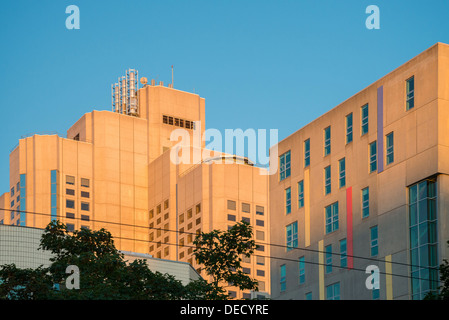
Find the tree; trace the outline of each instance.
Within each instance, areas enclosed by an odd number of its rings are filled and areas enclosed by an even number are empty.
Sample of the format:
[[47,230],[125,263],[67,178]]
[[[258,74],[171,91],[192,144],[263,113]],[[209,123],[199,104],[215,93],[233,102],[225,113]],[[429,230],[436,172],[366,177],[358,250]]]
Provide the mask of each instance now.
[[[212,287],[203,280],[193,281],[185,286],[171,275],[151,271],[146,264],[145,260],[138,259],[130,263],[124,260],[124,255],[116,249],[113,239],[110,233],[104,229],[94,231],[83,229],[69,233],[65,225],[55,220],[47,226],[42,237],[39,249],[50,251],[53,255],[50,266],[46,268],[42,266],[36,269],[19,269],[14,264],[1,266],[0,271],[0,299],[98,299],[102,300],[115,299],[125,300],[150,299],[166,300],[177,299],[203,299],[209,296]],[[68,265],[74,265],[79,268],[80,276],[80,288],[70,290],[65,287],[65,282],[68,276],[66,270]]]
[[226,232],[218,230],[214,230],[208,233],[200,233],[193,242],[196,247],[194,250],[194,254],[199,264],[201,264],[206,273],[211,279],[210,284],[212,289],[209,293],[209,298],[214,299],[228,299],[229,297],[225,289],[225,284],[229,283],[237,287],[241,290],[258,290],[258,282],[243,272],[241,264],[243,257],[249,257],[253,254],[256,247],[255,241],[251,239],[253,234],[252,227],[246,222],[243,221],[236,224]]

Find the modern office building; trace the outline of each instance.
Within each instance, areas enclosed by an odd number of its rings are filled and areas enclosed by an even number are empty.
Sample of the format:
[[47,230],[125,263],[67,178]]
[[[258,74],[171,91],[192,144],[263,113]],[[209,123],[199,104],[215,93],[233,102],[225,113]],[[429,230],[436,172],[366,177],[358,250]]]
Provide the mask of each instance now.
[[[272,299],[421,299],[438,285],[437,267],[449,254],[449,175],[449,45],[438,43],[431,47],[283,140],[278,143],[279,161],[279,173],[270,177],[271,243],[284,245],[271,247],[271,255],[280,259],[271,259]],[[379,288],[374,282],[379,273]]]
[[[86,227],[94,229],[105,228],[114,236],[116,245],[120,250],[151,255],[157,258],[189,262],[200,272],[200,268],[193,259],[191,243],[197,231],[209,232],[214,229],[225,230],[237,221],[245,219],[254,226],[255,237],[268,242],[269,236],[268,201],[268,176],[259,173],[261,169],[254,166],[246,159],[213,152],[208,157],[195,159],[195,150],[205,153],[205,143],[202,139],[205,129],[205,100],[198,95],[176,89],[170,84],[166,86],[153,80],[148,84],[146,78],[140,78],[143,87],[139,88],[137,71],[131,69],[112,86],[112,111],[94,111],[84,114],[67,132],[66,138],[56,135],[34,135],[21,139],[10,155],[10,190],[0,198],[1,209],[0,218],[2,223],[43,229],[51,220],[58,219],[67,225],[70,230]],[[244,271],[259,280],[261,295],[268,295],[270,286],[269,273],[270,265],[266,259],[255,258],[244,262]],[[189,139],[188,148],[192,149],[192,161],[177,163],[171,160],[172,147],[179,146],[179,141],[170,138],[175,129],[182,130],[183,137]],[[243,292],[230,288],[230,293],[236,297],[253,297],[255,293]],[[260,247],[259,255],[269,255],[269,247]]]

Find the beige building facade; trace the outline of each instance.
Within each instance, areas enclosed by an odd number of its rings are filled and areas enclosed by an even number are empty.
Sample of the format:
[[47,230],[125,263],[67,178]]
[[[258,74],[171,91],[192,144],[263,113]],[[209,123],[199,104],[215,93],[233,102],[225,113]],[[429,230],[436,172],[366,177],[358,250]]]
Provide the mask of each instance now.
[[[438,267],[444,258],[448,258],[449,222],[448,208],[449,180],[449,45],[438,43],[283,140],[279,142],[279,173],[270,177],[271,241],[285,247],[272,247],[271,254],[286,260],[272,260],[272,298],[280,299],[420,299],[438,286]],[[379,287],[367,285],[367,268],[377,268],[379,276]]]
[[[10,191],[0,197],[3,210],[0,214],[2,223],[43,229],[51,220],[58,219],[64,223],[72,230],[87,227],[93,229],[106,228],[114,236],[117,247],[124,251],[151,255],[157,258],[191,263],[201,274],[201,270],[193,258],[191,244],[197,231],[225,230],[234,223],[244,218],[254,226],[255,236],[263,241],[269,241],[268,196],[268,177],[247,160],[231,156],[231,163],[212,161],[207,157],[199,160],[192,156],[192,161],[178,164],[171,159],[172,148],[180,142],[170,137],[175,129],[183,130],[184,136],[189,138],[188,147],[204,152],[205,143],[202,139],[205,129],[205,99],[198,95],[178,90],[153,81],[149,85],[143,77],[143,87],[139,89],[134,82],[127,82],[113,93],[113,111],[97,110],[84,114],[67,132],[66,138],[56,135],[33,135],[19,140],[18,146],[10,153]],[[260,257],[245,261],[244,271],[260,281],[261,295],[268,295],[270,287],[269,275],[270,261]],[[243,292],[231,288],[230,293],[237,298],[252,297],[257,293]],[[259,247],[259,255],[264,256],[269,255],[269,247]],[[225,157],[222,153],[212,152],[211,156]]]

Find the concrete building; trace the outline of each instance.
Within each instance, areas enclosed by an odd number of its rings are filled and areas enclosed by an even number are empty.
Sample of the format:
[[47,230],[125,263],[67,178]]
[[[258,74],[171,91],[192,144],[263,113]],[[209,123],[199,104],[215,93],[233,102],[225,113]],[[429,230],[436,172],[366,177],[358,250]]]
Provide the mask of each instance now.
[[[188,262],[201,272],[192,255],[192,249],[184,249],[193,239],[193,235],[186,233],[219,229],[225,230],[241,218],[249,219],[256,231],[255,236],[266,241],[269,239],[268,200],[268,176],[263,174],[246,159],[235,158],[231,163],[220,163],[203,158],[195,162],[192,151],[192,162],[175,164],[171,159],[171,149],[179,143],[170,138],[174,129],[181,129],[190,142],[187,147],[204,152],[205,142],[201,139],[205,129],[205,100],[198,95],[174,89],[172,85],[166,86],[141,78],[142,88],[138,88],[136,71],[131,69],[112,88],[113,111],[94,111],[84,114],[67,132],[66,138],[56,135],[34,135],[21,139],[18,145],[10,154],[10,191],[0,197],[1,208],[0,217],[3,223],[43,229],[52,219],[58,219],[67,225],[70,230],[86,227],[93,229],[105,228],[113,234],[118,250],[152,255],[157,258]],[[267,296],[270,286],[268,261],[259,258],[245,262],[245,271],[260,281],[261,291]],[[254,295],[250,292],[240,292],[231,288],[229,292],[239,298]],[[269,255],[269,248],[265,247],[259,255]],[[225,157],[220,153],[210,153],[211,157]]]
[[[271,256],[284,258],[272,260],[272,299],[421,299],[426,293],[437,287],[438,274],[436,269],[444,258],[449,258],[449,213],[449,45],[438,43],[388,74],[283,140],[278,144],[279,160],[279,173],[270,177],[271,243],[284,245],[271,247]],[[380,275],[378,290],[366,283],[369,273],[364,272],[371,265],[378,268]]]

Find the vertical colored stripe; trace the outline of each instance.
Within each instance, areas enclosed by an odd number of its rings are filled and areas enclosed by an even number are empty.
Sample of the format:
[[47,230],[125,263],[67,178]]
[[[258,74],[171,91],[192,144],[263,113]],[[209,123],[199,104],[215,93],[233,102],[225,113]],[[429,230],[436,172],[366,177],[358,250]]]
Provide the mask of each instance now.
[[324,280],[324,244],[323,240],[318,241],[319,267],[319,296],[320,300],[325,300]]
[[305,218],[304,229],[305,241],[305,247],[311,246],[310,245],[310,191],[310,173],[309,169],[306,169],[304,173],[304,196]]
[[386,283],[386,298],[387,300],[391,300],[393,299],[393,295],[392,276],[392,272],[391,255],[389,255],[385,257],[385,263]]
[[377,149],[378,147],[377,153],[378,173],[382,172],[383,170],[383,152],[384,148],[383,147],[384,143],[383,136],[384,136],[383,129],[383,86],[382,86],[377,89]]
[[347,217],[346,215],[347,229],[347,252],[348,256],[347,258],[348,264],[348,268],[351,269],[353,268],[353,218],[352,197],[352,187],[348,187],[346,190],[346,209]]

